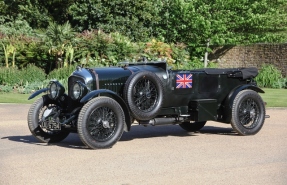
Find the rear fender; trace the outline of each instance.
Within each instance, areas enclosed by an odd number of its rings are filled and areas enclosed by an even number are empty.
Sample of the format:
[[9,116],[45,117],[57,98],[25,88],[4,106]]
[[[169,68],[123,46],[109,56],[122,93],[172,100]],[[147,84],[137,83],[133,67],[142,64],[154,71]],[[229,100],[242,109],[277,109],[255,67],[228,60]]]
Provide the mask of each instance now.
[[118,102],[122,108],[124,112],[125,116],[126,123],[125,128],[125,132],[130,131],[131,125],[131,119],[130,115],[129,110],[125,102],[119,95],[112,91],[104,89],[98,89],[100,90],[95,90],[90,92],[81,99],[80,102],[81,103],[85,104],[86,103],[92,99],[99,96],[107,96],[112,98]]
[[246,85],[240,86],[235,88],[230,92],[228,96],[229,108],[232,108],[232,105],[235,98],[238,93],[243,90],[248,89],[255,91],[259,93],[266,93],[263,90],[256,86],[251,85],[247,84]]
[[251,84],[246,84],[244,85],[235,87],[229,94],[222,105],[223,105],[223,117],[220,121],[228,123],[230,123],[231,119],[232,110],[232,106],[235,98],[238,93],[243,90],[248,89],[255,91],[259,93],[266,93],[263,90],[256,86],[250,85]]

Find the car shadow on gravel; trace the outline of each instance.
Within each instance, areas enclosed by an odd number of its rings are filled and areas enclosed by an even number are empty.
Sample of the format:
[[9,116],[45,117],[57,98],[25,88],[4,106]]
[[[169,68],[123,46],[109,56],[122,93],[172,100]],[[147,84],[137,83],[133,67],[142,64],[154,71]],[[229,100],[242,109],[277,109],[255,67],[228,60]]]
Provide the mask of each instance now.
[[[124,132],[119,142],[130,141],[136,139],[152,138],[161,137],[169,137],[167,136],[182,137],[199,136],[202,134],[213,134],[218,135],[237,136],[237,135],[232,128],[225,128],[209,126],[206,126],[201,130],[197,132],[188,132],[176,125],[160,126],[149,126],[145,127],[141,125],[133,125],[130,132]],[[8,136],[0,138],[2,139],[7,139],[14,142],[18,142],[36,145],[43,146],[57,146],[66,148],[79,149],[88,149],[88,147],[83,144],[79,138],[78,134],[74,133],[70,133],[68,137],[62,141],[58,143],[42,143],[38,141],[35,137],[31,135],[15,136]]]
[[36,138],[32,136],[27,135],[25,136],[8,136],[0,138],[2,139],[7,139],[11,141],[18,142],[26,143],[31,144],[37,144],[38,142]]
[[140,125],[133,125],[131,128],[130,132],[124,132],[120,140],[121,141],[127,141],[135,139],[142,139],[147,138],[164,137],[173,136],[180,137],[193,136],[193,134],[185,131],[182,129],[178,127],[173,125],[163,126],[145,126],[147,127]]
[[121,137],[120,141],[127,141],[135,139],[153,138],[156,137],[165,137],[170,136],[181,137],[200,136],[200,134],[211,134],[220,135],[237,136],[237,135],[233,130],[232,128],[225,128],[209,126],[205,126],[202,130],[195,132],[188,132],[184,130],[177,125],[159,126],[149,126],[145,127],[141,125],[133,125],[130,132],[124,132],[123,136]]
[[81,141],[77,134],[73,133],[70,133],[68,137],[62,141],[58,143],[42,143],[38,141],[35,137],[31,135],[19,136],[8,136],[0,138],[2,139],[7,139],[11,141],[18,142],[42,146],[58,146],[67,148],[80,149],[85,149],[89,148],[85,146]]

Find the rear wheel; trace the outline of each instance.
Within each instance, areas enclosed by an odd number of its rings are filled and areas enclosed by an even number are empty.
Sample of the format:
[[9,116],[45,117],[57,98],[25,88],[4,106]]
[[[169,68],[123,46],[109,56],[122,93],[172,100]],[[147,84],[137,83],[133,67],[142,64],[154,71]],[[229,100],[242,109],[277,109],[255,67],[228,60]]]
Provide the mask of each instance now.
[[57,115],[58,113],[58,106],[49,101],[48,97],[43,96],[43,97],[35,101],[31,106],[28,113],[28,126],[31,132],[36,138],[42,142],[49,143],[54,143],[59,142],[63,140],[68,136],[70,132],[61,127],[59,123],[59,119]]
[[234,100],[232,110],[232,115],[231,124],[234,130],[240,135],[253,135],[259,132],[263,125],[265,120],[265,108],[263,100],[257,92],[250,90],[243,90],[237,94]]
[[206,121],[201,121],[203,122],[184,122],[178,125],[180,126],[180,127],[189,132],[194,132],[198,131],[204,127],[206,123]]
[[83,143],[89,147],[93,149],[109,148],[113,146],[121,137],[123,132],[125,121],[125,116],[123,111],[121,107],[114,99],[107,97],[97,97],[92,100],[85,105],[81,110],[78,119],[78,130],[79,136]]

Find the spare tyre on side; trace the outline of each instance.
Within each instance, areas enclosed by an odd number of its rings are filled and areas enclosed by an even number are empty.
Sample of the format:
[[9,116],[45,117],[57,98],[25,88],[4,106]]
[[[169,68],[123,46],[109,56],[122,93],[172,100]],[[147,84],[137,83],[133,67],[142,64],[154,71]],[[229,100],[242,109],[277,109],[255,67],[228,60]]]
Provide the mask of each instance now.
[[133,117],[138,120],[149,120],[157,116],[162,106],[163,98],[163,87],[162,82],[158,76],[151,72],[147,71],[141,71],[131,75],[128,79],[125,85],[124,90],[124,97],[129,107]]

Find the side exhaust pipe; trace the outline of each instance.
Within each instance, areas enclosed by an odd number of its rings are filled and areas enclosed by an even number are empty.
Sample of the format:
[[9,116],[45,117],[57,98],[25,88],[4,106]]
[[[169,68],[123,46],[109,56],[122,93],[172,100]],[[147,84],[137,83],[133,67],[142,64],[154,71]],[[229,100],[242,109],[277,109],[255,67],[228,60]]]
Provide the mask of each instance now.
[[180,124],[183,120],[183,118],[154,118],[154,119],[147,121],[139,121],[139,124],[142,125],[146,126],[149,125],[155,126],[160,125],[165,125],[176,124]]

